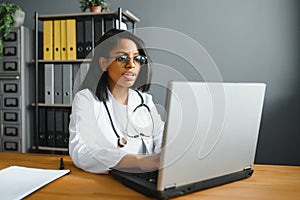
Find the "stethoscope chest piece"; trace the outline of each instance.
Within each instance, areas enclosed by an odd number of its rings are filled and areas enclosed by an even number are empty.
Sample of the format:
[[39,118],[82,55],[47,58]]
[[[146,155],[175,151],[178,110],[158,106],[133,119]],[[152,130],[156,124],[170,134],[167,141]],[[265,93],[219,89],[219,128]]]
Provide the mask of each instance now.
[[123,137],[119,137],[118,140],[118,145],[119,147],[123,147],[127,144],[127,140]]

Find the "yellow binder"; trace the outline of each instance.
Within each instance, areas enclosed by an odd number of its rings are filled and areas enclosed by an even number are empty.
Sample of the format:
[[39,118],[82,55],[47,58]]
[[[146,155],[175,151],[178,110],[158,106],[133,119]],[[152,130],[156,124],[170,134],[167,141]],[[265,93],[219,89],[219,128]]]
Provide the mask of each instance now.
[[53,60],[53,21],[51,20],[46,20],[44,21],[43,22],[43,59],[46,60]]
[[60,51],[61,49],[61,60],[67,60],[67,31],[66,22],[67,24],[66,20],[62,20],[60,21],[61,33],[61,41],[60,43],[61,47]]
[[54,60],[61,60],[61,54],[60,56],[61,49],[60,51],[61,47],[60,43],[61,41],[61,33],[60,20],[54,20],[54,50],[53,48],[54,52]]
[[74,19],[67,19],[67,59],[70,60],[76,60],[77,56],[76,51],[76,20]]

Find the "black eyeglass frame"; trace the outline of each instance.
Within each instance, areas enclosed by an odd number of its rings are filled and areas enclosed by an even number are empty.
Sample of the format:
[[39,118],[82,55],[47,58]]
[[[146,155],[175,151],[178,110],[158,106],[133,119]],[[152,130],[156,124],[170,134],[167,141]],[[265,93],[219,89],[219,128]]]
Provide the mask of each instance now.
[[[126,55],[120,55],[118,56],[108,57],[106,58],[111,58],[115,59],[116,62],[121,63],[125,66],[129,64],[130,59],[133,59],[133,61],[135,65],[135,66],[140,67],[146,64],[147,64],[148,59],[147,56],[139,55],[132,57],[130,57]],[[138,57],[140,57],[140,59],[138,60],[135,59]],[[144,60],[142,63],[141,60],[143,57],[144,59]],[[138,62],[139,64],[136,63]],[[120,60],[121,59],[123,60]]]

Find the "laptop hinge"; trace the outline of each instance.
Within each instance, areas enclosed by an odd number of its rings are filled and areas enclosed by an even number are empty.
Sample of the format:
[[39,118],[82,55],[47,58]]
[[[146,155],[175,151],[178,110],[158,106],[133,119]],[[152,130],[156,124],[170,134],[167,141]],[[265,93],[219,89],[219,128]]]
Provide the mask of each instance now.
[[243,170],[245,171],[253,169],[252,168],[251,164],[250,166],[243,167],[245,168]]
[[164,188],[164,190],[167,190],[172,189],[176,187],[176,184],[174,183],[172,184],[166,185]]

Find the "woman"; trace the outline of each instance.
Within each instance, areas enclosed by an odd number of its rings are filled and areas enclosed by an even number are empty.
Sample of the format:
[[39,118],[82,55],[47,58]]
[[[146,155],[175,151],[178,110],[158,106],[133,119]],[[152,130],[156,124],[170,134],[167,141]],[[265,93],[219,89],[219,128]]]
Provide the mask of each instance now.
[[72,105],[72,113],[69,128],[70,135],[69,146],[69,152],[72,159],[76,166],[84,170],[95,173],[107,173],[110,168],[118,168],[127,169],[135,168],[143,170],[152,170],[158,168],[159,155],[161,146],[164,124],[159,115],[152,100],[151,95],[144,93],[149,90],[151,78],[151,63],[147,52],[141,39],[129,32],[122,30],[113,29],[102,36],[95,49],[94,57],[86,77],[74,98]]

